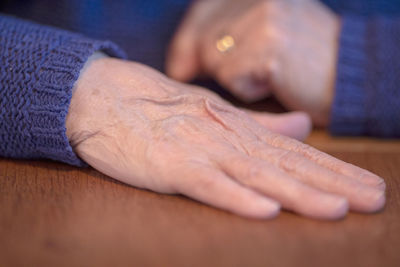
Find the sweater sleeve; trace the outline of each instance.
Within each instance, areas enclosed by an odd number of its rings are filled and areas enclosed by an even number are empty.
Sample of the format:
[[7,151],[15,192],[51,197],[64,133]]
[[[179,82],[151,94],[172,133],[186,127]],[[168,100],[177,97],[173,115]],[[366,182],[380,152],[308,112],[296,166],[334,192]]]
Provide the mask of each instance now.
[[89,56],[100,49],[109,55],[124,58],[125,54],[113,42],[93,40],[77,34],[0,14],[0,156],[16,158],[47,158],[79,166],[85,165],[73,151],[66,136],[65,122],[72,94],[72,88],[79,75],[81,69]]
[[367,135],[381,137],[400,137],[400,18],[388,17],[368,17],[348,16],[344,15],[339,51],[335,95],[332,109],[330,130],[335,135]]

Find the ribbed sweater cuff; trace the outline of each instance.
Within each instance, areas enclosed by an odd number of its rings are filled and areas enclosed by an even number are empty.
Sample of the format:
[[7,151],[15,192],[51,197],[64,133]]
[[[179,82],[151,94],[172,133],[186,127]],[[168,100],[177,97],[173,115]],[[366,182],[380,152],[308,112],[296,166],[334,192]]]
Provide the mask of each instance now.
[[41,65],[40,73],[36,88],[40,88],[40,90],[34,90],[32,100],[29,116],[32,123],[31,133],[32,141],[35,145],[35,149],[39,157],[44,157],[78,166],[85,166],[84,162],[80,160],[74,152],[67,138],[65,124],[69,106],[72,95],[72,88],[75,82],[78,78],[81,70],[88,58],[95,52],[101,50],[111,56],[126,58],[124,52],[111,42],[105,41],[95,41],[78,35],[76,37],[63,42],[62,45],[54,47],[46,57]]
[[367,72],[366,38],[367,26],[365,22],[362,18],[346,16],[343,18],[338,57],[336,86],[334,100],[332,108],[330,130],[334,135],[363,135],[366,131],[367,117],[368,111],[366,108],[366,95],[365,88]]

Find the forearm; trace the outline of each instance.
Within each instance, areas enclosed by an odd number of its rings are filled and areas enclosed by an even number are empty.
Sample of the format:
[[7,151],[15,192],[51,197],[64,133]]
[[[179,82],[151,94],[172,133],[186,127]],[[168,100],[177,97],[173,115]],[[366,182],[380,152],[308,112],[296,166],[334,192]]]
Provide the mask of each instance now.
[[344,16],[339,53],[335,96],[332,109],[330,130],[335,134],[356,135],[368,135],[386,137],[400,137],[400,100],[399,96],[400,82],[400,73],[399,69],[400,61],[400,19],[390,19],[381,17],[367,18],[348,16]]

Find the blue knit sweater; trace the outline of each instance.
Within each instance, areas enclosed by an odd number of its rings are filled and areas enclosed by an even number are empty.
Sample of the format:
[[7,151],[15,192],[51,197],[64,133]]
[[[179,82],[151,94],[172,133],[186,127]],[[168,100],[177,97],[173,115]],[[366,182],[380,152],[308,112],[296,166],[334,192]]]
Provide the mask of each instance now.
[[[3,0],[0,4],[0,74],[0,156],[19,158],[48,158],[76,165],[82,164],[71,148],[65,133],[65,121],[71,97],[71,89],[88,57],[95,51],[102,50],[112,56],[138,61],[162,70],[166,47],[176,27],[189,4],[189,0],[115,0],[111,1],[89,0]],[[333,134],[368,135],[386,137],[400,137],[400,4],[398,0],[325,0],[324,2],[341,15],[343,19],[337,74],[336,91],[333,107],[330,129]]]

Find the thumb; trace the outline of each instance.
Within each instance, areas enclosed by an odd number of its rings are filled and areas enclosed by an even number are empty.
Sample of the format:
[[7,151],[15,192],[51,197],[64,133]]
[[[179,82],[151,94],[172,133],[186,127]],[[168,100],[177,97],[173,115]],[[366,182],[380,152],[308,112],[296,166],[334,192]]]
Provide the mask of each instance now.
[[312,124],[310,116],[304,112],[290,112],[282,114],[276,114],[260,112],[245,110],[249,115],[259,123],[267,128],[271,131],[277,133],[302,141],[304,141],[310,133],[312,128]]

